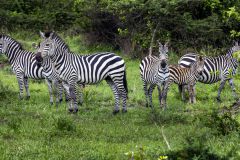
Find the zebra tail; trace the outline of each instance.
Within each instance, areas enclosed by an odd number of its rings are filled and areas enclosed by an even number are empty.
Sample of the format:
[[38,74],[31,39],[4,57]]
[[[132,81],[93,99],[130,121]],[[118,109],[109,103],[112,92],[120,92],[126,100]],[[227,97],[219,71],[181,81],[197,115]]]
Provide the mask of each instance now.
[[126,71],[124,71],[124,75],[123,80],[124,90],[125,88],[127,95],[127,99],[128,97],[128,87],[126,77]]

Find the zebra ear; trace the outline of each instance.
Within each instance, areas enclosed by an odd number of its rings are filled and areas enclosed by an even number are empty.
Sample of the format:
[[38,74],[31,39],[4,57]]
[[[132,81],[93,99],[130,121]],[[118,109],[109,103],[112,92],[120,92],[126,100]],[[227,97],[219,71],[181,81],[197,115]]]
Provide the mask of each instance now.
[[199,57],[200,56],[196,56],[196,62],[200,61],[201,56]]
[[159,46],[162,47],[163,46],[161,42],[158,40],[157,41]]
[[238,41],[234,40],[233,42],[233,46],[238,46],[238,44],[239,46]]
[[164,46],[167,47],[169,47],[169,41],[167,41]]
[[34,41],[32,44],[32,47],[35,49],[37,49],[38,46],[37,45]]
[[41,38],[45,39],[46,38],[44,33],[40,31],[39,31]]
[[52,39],[53,36],[55,32],[53,30],[50,34],[49,38]]

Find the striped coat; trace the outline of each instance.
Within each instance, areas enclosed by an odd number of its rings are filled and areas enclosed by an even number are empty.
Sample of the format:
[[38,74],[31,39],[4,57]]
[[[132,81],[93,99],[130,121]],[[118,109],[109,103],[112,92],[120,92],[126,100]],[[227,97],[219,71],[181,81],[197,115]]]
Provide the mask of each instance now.
[[[204,70],[202,75],[200,76],[199,81],[203,83],[210,84],[215,83],[219,81],[221,82],[218,92],[217,99],[219,101],[221,101],[220,96],[222,90],[227,80],[229,83],[233,92],[233,96],[236,97],[235,89],[232,77],[236,74],[237,69],[238,65],[238,61],[234,58],[232,54],[235,52],[240,50],[240,47],[238,43],[235,43],[234,46],[229,49],[226,55],[222,55],[217,57],[206,57],[206,59],[204,65]],[[197,54],[193,53],[189,53],[181,57],[178,63],[181,67],[189,67],[190,64],[195,61]]]
[[[40,47],[37,51],[43,59],[49,57],[54,65],[57,71],[59,77],[63,82],[69,89],[70,96],[72,100],[69,109],[70,112],[78,112],[78,107],[76,103],[76,83],[87,84],[95,84],[100,82],[105,79],[110,86],[115,96],[115,108],[113,112],[115,114],[119,112],[119,99],[122,98],[123,102],[123,112],[127,112],[126,103],[127,95],[128,91],[127,87],[125,61],[119,56],[113,53],[106,52],[102,53],[98,53],[91,55],[79,55],[71,52],[68,47],[65,43],[57,34],[53,32],[42,34],[40,35],[45,39],[40,43]],[[73,109],[72,104],[74,107]]]
[[[53,75],[50,67],[49,70],[50,72],[44,70],[41,66],[37,65],[35,58],[35,54],[33,52],[27,51],[23,49],[21,44],[9,36],[5,35],[0,35],[0,53],[5,53],[5,54],[8,58],[8,60],[11,65],[11,67],[17,78],[19,86],[19,98],[22,99],[23,97],[23,87],[24,85],[27,95],[27,99],[31,98],[30,97],[29,87],[28,82],[28,78],[39,79],[45,79],[45,77],[49,88],[50,98],[50,102],[52,105],[53,101],[52,84],[51,84],[53,79]],[[59,101],[57,97],[57,102]]]

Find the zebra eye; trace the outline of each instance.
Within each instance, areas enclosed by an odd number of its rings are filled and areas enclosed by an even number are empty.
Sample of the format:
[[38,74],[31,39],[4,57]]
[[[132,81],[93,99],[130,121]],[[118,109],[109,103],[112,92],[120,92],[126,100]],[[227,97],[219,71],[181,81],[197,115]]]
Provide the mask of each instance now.
[[46,46],[49,46],[49,44],[46,44]]

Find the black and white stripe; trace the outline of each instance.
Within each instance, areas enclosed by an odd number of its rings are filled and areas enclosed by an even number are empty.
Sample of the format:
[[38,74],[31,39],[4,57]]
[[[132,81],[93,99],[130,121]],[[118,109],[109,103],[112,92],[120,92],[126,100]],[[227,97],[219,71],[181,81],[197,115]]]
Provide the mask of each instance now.
[[[163,95],[163,99],[162,101],[163,105],[166,105],[166,99],[168,90],[170,85],[173,83],[177,84],[181,86],[186,86],[188,87],[189,95],[189,102],[192,103],[196,103],[196,98],[195,85],[198,80],[204,69],[204,62],[205,58],[203,58],[200,56],[201,57],[196,57],[196,61],[193,62],[190,66],[190,68],[183,68],[179,66],[170,65],[169,68],[170,74],[169,78],[164,87]],[[182,95],[182,99],[184,100],[184,90],[183,88],[181,95]]]
[[[21,44],[9,36],[5,35],[0,35],[0,53],[5,53],[5,54],[8,58],[8,60],[11,65],[13,71],[16,75],[18,81],[20,93],[19,94],[19,98],[22,99],[23,97],[23,85],[24,85],[27,95],[27,99],[31,98],[30,97],[29,87],[28,82],[28,78],[39,79],[46,79],[46,83],[47,82],[50,95],[50,103],[52,104],[53,102],[52,81],[54,78],[54,76],[50,66],[46,72],[41,66],[37,65],[35,58],[35,54],[33,52],[27,51],[23,49]],[[58,103],[58,96],[56,100]]]
[[[161,101],[161,88],[167,80],[169,76],[169,71],[167,61],[168,61],[168,57],[167,52],[168,52],[168,48],[167,44],[163,45],[160,42],[159,44],[159,53],[160,51],[159,57],[151,55],[151,54],[143,59],[140,64],[140,72],[141,78],[143,82],[143,86],[146,99],[146,106],[150,105],[151,108],[152,106],[152,93],[157,84],[158,87],[159,95],[159,101]],[[150,85],[149,87],[147,86]]]
[[[229,81],[233,94],[234,97],[236,98],[235,88],[233,82],[232,76],[236,75],[236,71],[238,66],[238,61],[233,57],[233,53],[240,50],[240,45],[236,42],[228,51],[226,55],[222,55],[217,57],[206,57],[204,65],[204,70],[202,75],[200,76],[199,81],[203,83],[210,84],[215,83],[219,81],[221,81],[221,83],[218,91],[217,100],[221,102],[220,95],[222,90],[227,80],[228,81]],[[184,67],[184,68],[189,67],[191,63],[195,61],[196,59],[197,54],[193,53],[188,53],[180,58],[179,63],[178,61],[179,66]]]
[[126,73],[125,62],[121,57],[109,52],[99,53],[91,55],[78,55],[71,52],[68,47],[65,43],[57,34],[53,32],[42,34],[40,35],[45,39],[40,43],[40,47],[37,52],[39,53],[43,59],[49,57],[50,57],[54,66],[57,71],[59,77],[64,83],[66,87],[69,87],[70,97],[72,98],[72,102],[74,106],[74,110],[70,104],[69,112],[77,112],[78,108],[76,102],[76,89],[75,87],[77,83],[86,84],[95,84],[105,79],[110,86],[115,96],[115,108],[113,113],[119,112],[119,99],[122,98],[123,102],[123,112],[127,111],[126,105],[127,93],[128,92],[127,88]]

